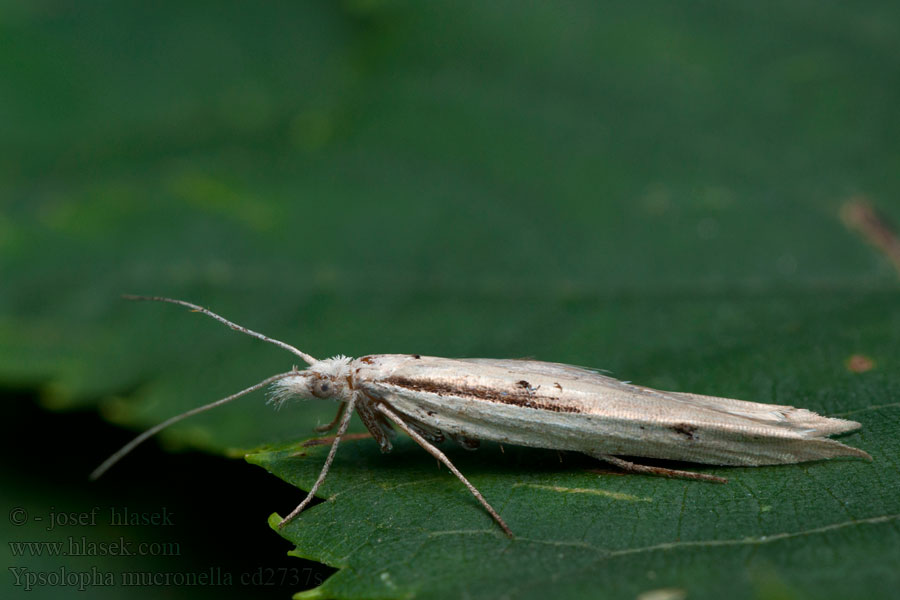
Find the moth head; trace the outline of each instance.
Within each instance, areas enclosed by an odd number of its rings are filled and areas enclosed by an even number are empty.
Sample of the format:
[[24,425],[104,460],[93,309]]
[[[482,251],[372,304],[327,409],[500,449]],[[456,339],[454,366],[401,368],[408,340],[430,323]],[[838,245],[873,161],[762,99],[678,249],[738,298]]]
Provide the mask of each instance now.
[[294,375],[281,379],[273,384],[270,395],[270,402],[274,403],[279,406],[285,401],[291,398],[311,399],[315,398],[326,399],[333,399],[337,401],[346,401],[351,393],[348,384],[350,358],[342,356],[332,358],[319,361],[304,371],[299,371]]

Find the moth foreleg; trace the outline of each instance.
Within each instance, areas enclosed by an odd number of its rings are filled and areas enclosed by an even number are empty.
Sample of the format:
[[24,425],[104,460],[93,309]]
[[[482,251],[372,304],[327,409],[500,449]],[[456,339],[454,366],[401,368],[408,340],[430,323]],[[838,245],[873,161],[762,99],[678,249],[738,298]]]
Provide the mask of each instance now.
[[343,412],[347,402],[341,402],[339,406],[336,414],[334,418],[331,422],[327,424],[314,427],[314,431],[322,433],[327,432],[334,428],[339,422],[341,418]]
[[728,483],[727,479],[707,474],[637,464],[614,456],[602,454],[591,454],[596,458],[616,466],[628,472],[654,475],[675,478],[709,481],[720,483]]
[[510,529],[499,515],[476,488],[471,484],[443,453],[403,421],[398,415],[382,404],[378,404],[377,409],[420,445],[424,449],[450,469],[487,511],[498,524],[507,536],[514,537]]
[[312,500],[316,492],[326,477],[334,458],[338,446],[342,437],[346,431],[353,413],[356,398],[354,394],[344,408],[344,412],[337,432],[324,465],[315,483],[302,502],[286,517],[279,523],[278,527],[283,528],[301,512]]

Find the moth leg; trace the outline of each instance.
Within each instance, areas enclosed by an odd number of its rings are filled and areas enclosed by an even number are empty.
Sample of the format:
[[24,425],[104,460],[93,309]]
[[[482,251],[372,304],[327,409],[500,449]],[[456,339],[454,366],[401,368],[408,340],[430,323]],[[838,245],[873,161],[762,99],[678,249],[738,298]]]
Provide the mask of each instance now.
[[385,415],[414,440],[424,449],[450,469],[453,474],[460,480],[487,511],[498,524],[507,536],[513,538],[514,536],[510,529],[499,515],[484,498],[480,492],[471,484],[443,453],[410,427],[397,415],[383,404],[378,404],[377,409]]
[[383,414],[376,413],[374,408],[376,401],[370,396],[362,391],[357,406],[356,411],[361,420],[372,436],[378,443],[382,453],[389,452],[392,448],[391,440],[396,434],[390,424],[386,419]]
[[355,404],[356,397],[353,395],[344,408],[344,412],[337,432],[324,465],[315,483],[302,502],[287,516],[279,523],[278,527],[282,528],[299,515],[302,510],[311,502],[316,492],[326,477],[334,458],[338,446],[342,437],[348,428]]
[[640,465],[614,456],[602,454],[593,454],[594,457],[616,466],[625,471],[635,473],[648,474],[673,478],[709,481],[719,483],[728,483],[727,479],[707,474],[644,465]]
[[327,424],[314,427],[314,431],[323,433],[329,431],[335,427],[339,422],[341,418],[344,409],[346,405],[346,402],[341,402],[339,406],[336,414],[334,418],[331,422]]

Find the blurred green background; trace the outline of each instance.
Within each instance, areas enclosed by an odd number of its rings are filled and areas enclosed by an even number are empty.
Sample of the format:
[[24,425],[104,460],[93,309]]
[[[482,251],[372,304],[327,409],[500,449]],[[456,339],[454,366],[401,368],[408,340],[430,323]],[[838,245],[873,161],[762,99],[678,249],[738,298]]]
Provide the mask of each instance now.
[[[34,597],[84,596],[70,585],[18,586],[17,574],[89,570],[155,572],[270,569],[301,577],[264,585],[91,587],[90,597],[286,596],[319,583],[334,570],[283,556],[293,546],[266,528],[268,513],[288,511],[302,494],[255,467],[216,456],[310,437],[312,425],[331,419],[334,406],[311,402],[273,414],[257,397],[186,424],[150,444],[92,486],[85,475],[131,434],[105,421],[137,430],[290,367],[292,357],[173,306],[126,304],[122,292],[189,299],[318,356],[395,352],[458,356],[523,357],[597,367],[648,386],[803,406],[860,420],[864,430],[845,441],[873,453],[874,463],[817,464],[824,482],[802,510],[767,521],[735,507],[739,524],[701,532],[709,540],[775,535],[867,520],[882,524],[841,550],[844,541],[802,539],[826,555],[800,562],[778,547],[735,560],[733,578],[699,555],[690,569],[663,558],[651,578],[637,567],[594,574],[583,566],[575,596],[594,584],[615,598],[667,588],[706,598],[728,587],[740,598],[842,597],[851,591],[887,597],[900,581],[890,549],[899,547],[900,471],[897,466],[899,266],[840,217],[848,202],[868,202],[888,223],[900,221],[900,9],[896,2],[694,2],[690,3],[313,1],[265,2],[0,1],[0,385],[4,391],[3,508],[25,507],[31,516],[122,506],[153,513],[165,505],[180,514],[177,532],[156,527],[80,527],[48,532],[34,521],[0,526],[9,542],[118,538],[182,542],[178,557],[24,557],[5,547],[4,591]],[[324,593],[342,597],[503,594],[504,588],[476,569],[468,582],[422,583],[412,571],[393,588],[331,587]],[[788,466],[747,489],[777,498],[805,485]],[[678,533],[648,531],[647,539],[660,544],[691,537],[689,528]],[[553,573],[536,567],[532,594],[551,587]],[[360,582],[384,582],[373,565],[354,566]],[[628,549],[638,537],[632,533],[608,542]],[[460,564],[451,550],[428,563]],[[682,497],[682,484],[653,498]],[[528,475],[506,466],[509,482]],[[859,483],[836,494],[832,483]],[[190,447],[208,454],[169,454]]]

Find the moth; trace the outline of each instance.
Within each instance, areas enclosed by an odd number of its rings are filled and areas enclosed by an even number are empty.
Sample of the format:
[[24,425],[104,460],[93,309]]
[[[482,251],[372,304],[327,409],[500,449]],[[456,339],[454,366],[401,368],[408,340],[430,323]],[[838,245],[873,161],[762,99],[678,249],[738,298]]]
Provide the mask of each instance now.
[[323,433],[338,427],[322,470],[304,500],[279,523],[281,528],[294,519],[310,502],[325,479],[354,411],[384,453],[390,451],[397,429],[405,433],[444,465],[460,480],[508,536],[514,535],[499,514],[436,445],[448,438],[471,450],[482,440],[533,447],[582,452],[629,472],[727,483],[726,479],[714,475],[633,463],[622,456],[663,459],[715,465],[752,466],[798,463],[846,456],[871,460],[870,454],[827,437],[859,429],[859,422],[825,417],[805,409],[687,393],[661,391],[624,382],[586,368],[531,360],[505,359],[452,359],[409,354],[368,355],[357,359],[341,356],[319,360],[292,346],[236,324],[200,306],[180,300],[161,297],[124,296],[132,300],[151,300],[181,305],[211,317],[233,329],[291,351],[310,366],[277,374],[230,396],[177,415],[142,433],[99,466],[90,477],[96,479],[137,445],[172,424],[271,385],[271,400],[278,405],[291,398],[336,400],[340,404],[334,421],[316,430]]

